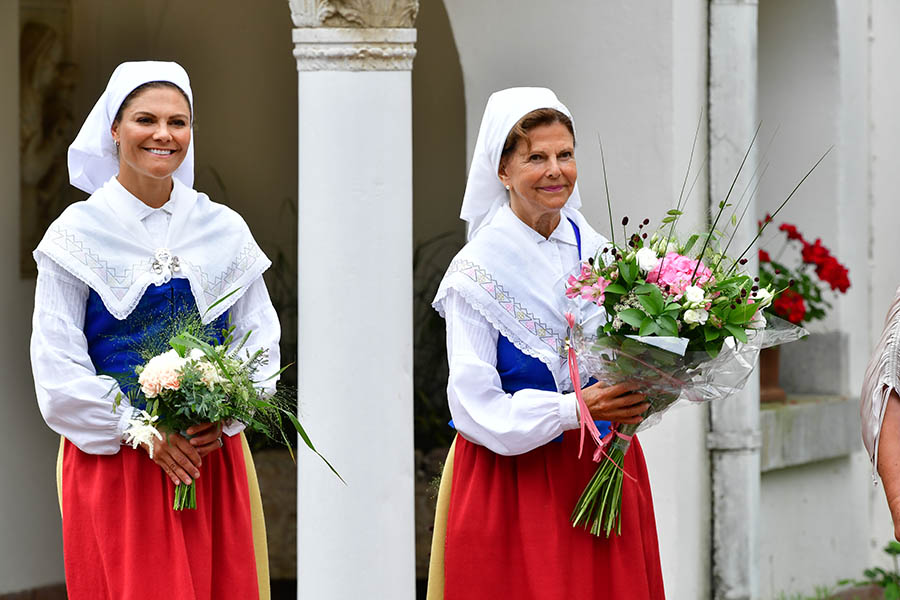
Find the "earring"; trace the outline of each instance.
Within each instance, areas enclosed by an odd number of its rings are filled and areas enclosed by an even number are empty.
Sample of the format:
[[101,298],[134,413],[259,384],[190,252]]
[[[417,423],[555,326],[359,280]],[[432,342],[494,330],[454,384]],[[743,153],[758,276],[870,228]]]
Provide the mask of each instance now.
[[511,188],[511,187],[508,183],[506,186],[505,184],[505,188],[508,192]]
[[119,148],[120,144],[119,140],[115,140],[115,144],[117,149]]

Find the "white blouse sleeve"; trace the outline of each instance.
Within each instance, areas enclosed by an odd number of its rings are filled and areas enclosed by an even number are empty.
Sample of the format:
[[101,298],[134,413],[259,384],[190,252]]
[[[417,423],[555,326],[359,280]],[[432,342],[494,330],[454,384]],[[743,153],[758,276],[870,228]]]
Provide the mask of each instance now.
[[573,393],[564,394],[533,389],[521,390],[511,395],[503,391],[500,378],[496,368],[498,331],[492,326],[457,293],[451,290],[444,302],[447,331],[447,343],[449,366],[448,401],[455,428],[468,440],[484,446],[498,454],[505,455],[521,454],[548,443],[566,430],[578,428],[577,401]]
[[[261,369],[257,376],[268,377],[280,369],[280,349],[279,345],[281,330],[278,316],[271,301],[263,278],[259,277],[235,303],[231,310],[231,319],[235,327],[234,336],[235,343],[239,342],[248,332],[252,332],[243,351],[252,353],[261,348],[268,351],[268,364]],[[231,436],[235,435],[244,429],[244,424],[233,421],[226,424],[223,429],[224,433]],[[274,393],[278,377],[263,382],[260,387],[268,393]]]
[[90,454],[114,454],[119,451],[122,437],[133,411],[126,396],[114,412],[113,404],[119,388],[111,378],[98,376],[88,353],[87,341],[83,331],[86,305],[89,291],[86,285],[45,256],[39,255],[31,345],[31,360],[37,399],[42,414],[49,427],[65,437],[83,451]]

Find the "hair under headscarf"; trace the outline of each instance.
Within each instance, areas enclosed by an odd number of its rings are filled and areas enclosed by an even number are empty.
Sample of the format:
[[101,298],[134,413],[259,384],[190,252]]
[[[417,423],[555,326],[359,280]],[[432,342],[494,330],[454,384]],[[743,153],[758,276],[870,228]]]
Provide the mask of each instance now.
[[[488,100],[484,113],[476,142],[461,210],[460,218],[467,222],[467,239],[471,240],[480,229],[489,223],[499,208],[508,201],[508,193],[498,177],[498,172],[503,146],[511,130],[522,117],[535,110],[549,108],[560,111],[571,119],[571,113],[552,91],[546,88],[519,87],[506,89],[493,93]],[[577,210],[581,204],[577,183],[566,205]]]
[[[92,109],[68,151],[68,166],[71,185],[91,194],[119,172],[119,164],[117,150],[111,132],[113,121],[125,98],[138,87],[146,83],[160,81],[172,83],[182,90],[187,97],[193,113],[193,97],[187,72],[176,62],[142,61],[121,63],[113,72],[105,90]],[[194,172],[193,135],[183,161],[173,175],[189,188],[193,186]]]

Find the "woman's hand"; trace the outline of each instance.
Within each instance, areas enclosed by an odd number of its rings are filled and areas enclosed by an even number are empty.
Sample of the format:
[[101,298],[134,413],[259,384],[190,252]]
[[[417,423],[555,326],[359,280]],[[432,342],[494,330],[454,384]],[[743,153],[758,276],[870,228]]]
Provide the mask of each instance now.
[[634,383],[624,383],[606,386],[602,381],[582,389],[582,396],[594,420],[603,420],[617,423],[632,424],[640,423],[643,419],[642,415],[650,406],[643,394],[634,393]]
[[182,483],[189,485],[200,476],[199,468],[202,464],[201,457],[196,448],[191,445],[184,437],[176,433],[162,431],[163,439],[152,438],[151,442],[153,446],[152,459],[168,475],[175,485]]
[[210,453],[223,447],[222,432],[223,423],[220,421],[215,423],[203,423],[194,425],[188,428],[186,432],[190,437],[189,442],[197,451],[202,458]]

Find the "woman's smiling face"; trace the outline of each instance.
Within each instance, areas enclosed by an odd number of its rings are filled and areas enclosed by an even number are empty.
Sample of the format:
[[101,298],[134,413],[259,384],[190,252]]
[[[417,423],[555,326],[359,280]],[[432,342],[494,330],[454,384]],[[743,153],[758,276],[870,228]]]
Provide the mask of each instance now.
[[558,213],[563,208],[573,191],[577,176],[573,136],[564,124],[557,122],[535,127],[528,132],[528,141],[520,140],[514,152],[501,164],[498,174],[502,183],[510,188],[510,207],[523,221],[532,225],[549,217],[558,223]]
[[191,111],[185,96],[176,88],[167,86],[148,88],[130,100],[122,112],[121,119],[113,124],[111,131],[114,138],[119,143],[119,177],[131,180],[144,178],[161,179],[169,178],[184,160],[191,140]]

